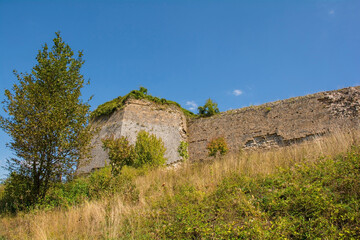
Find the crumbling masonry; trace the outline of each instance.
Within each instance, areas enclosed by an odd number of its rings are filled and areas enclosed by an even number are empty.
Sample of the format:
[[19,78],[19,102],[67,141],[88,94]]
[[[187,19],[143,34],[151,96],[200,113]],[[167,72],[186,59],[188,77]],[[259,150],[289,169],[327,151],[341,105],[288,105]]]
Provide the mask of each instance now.
[[94,147],[92,151],[93,160],[80,163],[78,173],[86,173],[98,168],[103,167],[108,160],[107,154],[102,148],[101,139],[111,135],[116,137],[127,136],[131,142],[135,142],[137,134],[141,129],[155,134],[163,140],[167,150],[165,156],[169,165],[181,159],[177,150],[181,141],[187,141],[189,145],[189,155],[191,161],[208,159],[206,147],[210,140],[217,137],[225,137],[231,152],[235,153],[241,149],[258,148],[268,148],[285,146],[311,140],[315,138],[327,135],[335,131],[359,128],[360,94],[360,87],[351,87],[338,90],[318,93],[240,109],[232,110],[207,118],[199,118],[187,119],[181,110],[176,105],[163,105],[144,100],[129,99],[121,110],[116,111],[110,115],[99,117],[92,122],[92,126],[100,129],[92,141]]

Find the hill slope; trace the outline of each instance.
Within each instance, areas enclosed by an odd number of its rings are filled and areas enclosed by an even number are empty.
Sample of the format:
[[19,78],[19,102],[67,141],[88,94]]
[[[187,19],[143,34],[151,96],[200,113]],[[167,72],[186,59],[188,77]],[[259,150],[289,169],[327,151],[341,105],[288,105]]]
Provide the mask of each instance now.
[[[359,238],[360,234],[360,151],[357,147],[359,138],[357,133],[338,133],[311,144],[305,143],[269,151],[244,151],[238,155],[228,156],[208,163],[184,164],[174,168],[152,170],[147,172],[127,168],[120,178],[114,179],[109,176],[106,169],[95,173],[87,178],[79,179],[70,187],[62,189],[62,194],[54,194],[45,206],[51,210],[35,210],[15,216],[3,216],[0,220],[0,235],[5,239],[172,239],[222,239],[226,238],[261,239],[287,238],[291,239],[318,238],[341,239]],[[73,197],[80,188],[84,190],[78,203],[65,200]],[[51,208],[50,203],[57,203],[60,209]],[[92,181],[92,187],[86,184]]]

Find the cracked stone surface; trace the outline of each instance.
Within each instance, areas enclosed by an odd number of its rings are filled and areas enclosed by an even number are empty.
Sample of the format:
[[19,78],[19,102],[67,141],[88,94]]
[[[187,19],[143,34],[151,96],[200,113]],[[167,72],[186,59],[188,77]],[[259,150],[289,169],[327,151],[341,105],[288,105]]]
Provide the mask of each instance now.
[[116,137],[127,136],[131,142],[135,142],[137,133],[142,129],[161,137],[167,150],[165,155],[168,164],[175,163],[181,159],[177,150],[181,141],[189,141],[189,155],[191,161],[208,159],[207,145],[213,138],[224,137],[232,153],[236,153],[242,149],[263,149],[286,146],[312,140],[334,132],[354,129],[360,126],[359,116],[360,106],[360,87],[351,87],[338,90],[318,93],[274,102],[261,105],[232,110],[207,118],[186,119],[182,111],[177,106],[160,105],[144,100],[129,99],[123,108],[108,116],[101,117],[92,122],[92,126],[100,130],[94,137],[92,143],[94,147],[92,151],[93,159],[89,161],[83,161],[79,164],[78,173],[86,173],[98,168],[103,167],[108,160],[107,154],[102,148],[101,139],[112,135]]
[[163,140],[166,150],[165,155],[168,164],[176,162],[181,159],[177,150],[181,141],[187,141],[187,130],[186,119],[183,113],[178,107],[171,105],[161,105],[145,100],[129,99],[121,110],[118,110],[109,116],[105,116],[98,118],[92,122],[92,126],[98,129],[98,133],[94,137],[92,141],[93,148],[92,151],[92,160],[84,160],[80,163],[77,171],[79,174],[91,172],[92,170],[104,167],[106,163],[109,163],[107,152],[103,150],[101,139],[114,135],[115,139],[121,136],[127,136],[130,142],[134,144],[136,140],[137,133],[142,130],[144,130],[155,135]]
[[279,147],[299,143],[317,138],[339,130],[348,129],[359,128],[360,94],[360,87],[351,87],[334,91],[323,92],[300,97],[293,98],[241,109],[231,110],[209,118],[196,119],[188,121],[189,143],[189,152],[191,160],[203,160],[208,158],[206,146],[213,138],[224,137],[230,148],[230,152],[235,153],[242,149]]

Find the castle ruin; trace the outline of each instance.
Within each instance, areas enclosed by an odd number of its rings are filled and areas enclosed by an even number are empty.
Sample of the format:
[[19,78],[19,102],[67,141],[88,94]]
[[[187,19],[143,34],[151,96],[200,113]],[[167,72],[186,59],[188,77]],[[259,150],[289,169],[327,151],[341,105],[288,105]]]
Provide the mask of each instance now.
[[328,135],[336,131],[359,128],[360,96],[360,86],[308,95],[234,110],[230,110],[208,118],[187,118],[178,106],[174,105],[159,104],[146,100],[128,99],[122,108],[109,115],[97,117],[92,123],[92,127],[100,129],[93,139],[92,161],[80,163],[78,173],[88,173],[95,169],[103,167],[109,161],[107,154],[103,149],[101,139],[114,135],[115,137],[126,136],[134,144],[138,132],[144,130],[154,134],[162,139],[167,150],[165,156],[169,165],[182,159],[177,150],[182,140],[189,143],[188,151],[191,161],[206,160],[208,156],[206,146],[213,138],[224,137],[230,149],[230,153],[235,153],[242,149],[251,149],[281,147],[306,141],[310,141],[316,138]]

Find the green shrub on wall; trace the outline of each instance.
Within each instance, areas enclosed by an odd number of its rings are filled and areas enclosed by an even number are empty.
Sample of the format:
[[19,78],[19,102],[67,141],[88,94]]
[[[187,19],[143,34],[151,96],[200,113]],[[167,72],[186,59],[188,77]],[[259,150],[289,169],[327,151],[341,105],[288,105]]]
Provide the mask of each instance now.
[[166,149],[163,142],[161,138],[157,138],[155,134],[150,134],[145,131],[140,131],[137,136],[135,147],[136,159],[134,163],[134,167],[138,167],[147,166],[149,167],[160,166],[166,163],[166,159],[164,156]]
[[163,142],[161,138],[157,138],[155,134],[150,134],[145,131],[140,131],[137,136],[135,146],[130,144],[127,138],[122,136],[122,137],[115,139],[113,136],[102,140],[104,149],[108,151],[110,162],[112,169],[112,173],[115,175],[119,174],[121,170],[124,166],[131,166],[136,168],[145,167],[152,167],[164,165],[166,163],[166,159],[164,156],[166,149]]
[[218,104],[214,102],[209,98],[206,102],[204,106],[199,106],[198,109],[199,115],[202,117],[207,117],[212,116],[221,112],[219,111],[218,107]]
[[179,146],[178,148],[178,152],[183,161],[185,161],[189,158],[188,149],[188,143],[183,141],[181,141]]
[[207,146],[208,151],[208,155],[210,156],[214,156],[215,157],[219,151],[220,156],[221,155],[225,155],[228,151],[229,149],[227,145],[226,141],[224,137],[217,137],[219,138],[215,138],[210,141]]

